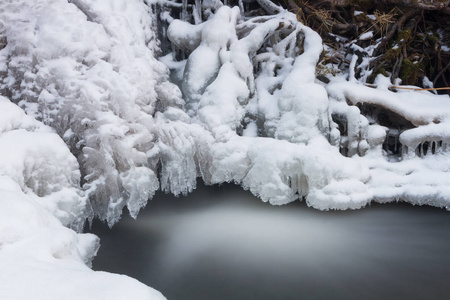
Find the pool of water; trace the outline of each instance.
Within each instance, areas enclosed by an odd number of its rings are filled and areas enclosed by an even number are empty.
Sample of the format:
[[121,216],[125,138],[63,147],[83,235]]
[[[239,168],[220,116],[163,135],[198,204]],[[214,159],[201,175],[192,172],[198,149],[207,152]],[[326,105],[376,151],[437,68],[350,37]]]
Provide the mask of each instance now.
[[321,212],[307,207],[305,203],[297,202],[283,206],[272,206],[261,201],[239,187],[228,185],[209,187],[201,186],[190,195],[178,198],[160,193],[156,195],[139,215],[137,221],[125,216],[111,230],[105,225],[95,221],[91,231],[101,237],[101,248],[93,264],[94,269],[129,275],[159,290],[170,300],[273,299],[450,299],[450,212],[430,207],[416,207],[406,204],[374,204],[362,210]]

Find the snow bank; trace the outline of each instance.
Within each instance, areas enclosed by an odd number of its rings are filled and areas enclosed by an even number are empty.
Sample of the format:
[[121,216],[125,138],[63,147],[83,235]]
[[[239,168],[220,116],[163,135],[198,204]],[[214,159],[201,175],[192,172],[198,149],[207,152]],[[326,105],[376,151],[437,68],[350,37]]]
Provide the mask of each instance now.
[[[88,267],[99,246],[98,238],[91,234],[78,234],[62,225],[61,222],[34,200],[35,197],[25,194],[17,183],[7,176],[0,176],[0,204],[2,208],[0,212],[0,267],[2,271],[0,275],[0,298],[5,300],[36,299],[129,299],[165,299],[160,293],[128,277],[102,272],[94,272]],[[44,197],[45,202],[52,200]],[[58,198],[64,198],[61,194]]]
[[29,194],[33,199],[52,213],[65,225],[81,231],[87,214],[86,200],[79,190],[80,173],[77,162],[61,139],[48,127],[28,116],[18,107],[0,95],[0,176],[6,176],[15,182],[21,190]]
[[0,298],[5,300],[34,299],[124,299],[130,297],[134,299],[165,299],[160,293],[128,277],[101,272],[93,272],[89,266],[99,247],[99,239],[93,234],[79,234],[65,225],[81,231],[88,211],[86,199],[79,187],[80,174],[77,161],[65,144],[51,129],[27,115],[18,107],[5,98],[0,96],[0,264]]

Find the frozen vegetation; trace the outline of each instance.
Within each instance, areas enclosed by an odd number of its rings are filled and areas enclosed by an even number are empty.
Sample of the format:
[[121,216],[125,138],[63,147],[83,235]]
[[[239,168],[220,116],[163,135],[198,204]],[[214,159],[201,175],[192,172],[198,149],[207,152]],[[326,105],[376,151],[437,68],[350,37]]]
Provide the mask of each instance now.
[[[85,220],[97,217],[112,225],[119,220],[124,207],[134,218],[158,189],[177,195],[192,192],[199,177],[207,184],[235,182],[270,204],[282,205],[299,199],[320,210],[361,208],[372,202],[405,201],[415,204],[450,208],[450,97],[423,91],[391,91],[389,80],[379,74],[375,88],[363,85],[370,71],[367,57],[357,66],[358,57],[349,55],[352,64],[348,71],[335,76],[328,74],[329,84],[316,79],[316,69],[323,47],[320,35],[299,22],[297,16],[266,0],[256,1],[268,13],[263,17],[245,13],[248,2],[230,8],[218,0],[174,1],[106,0],[5,0],[0,2],[0,199],[0,299],[29,299],[39,295],[44,299],[161,299],[159,293],[126,277],[91,271],[88,266],[98,247],[96,236],[81,233]],[[363,76],[355,78],[356,66]],[[50,280],[58,289],[49,288]]]

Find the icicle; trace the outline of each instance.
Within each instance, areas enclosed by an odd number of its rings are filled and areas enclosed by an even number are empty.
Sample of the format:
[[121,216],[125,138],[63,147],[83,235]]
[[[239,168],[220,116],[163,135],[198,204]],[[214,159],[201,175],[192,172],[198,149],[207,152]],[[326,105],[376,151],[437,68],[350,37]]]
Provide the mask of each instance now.
[[304,176],[301,174],[299,174],[296,179],[297,179],[296,186],[297,184],[297,191],[300,199],[302,196],[302,189],[301,178]]
[[195,0],[195,5],[194,3],[193,11],[194,23],[197,25],[202,23],[202,0]]
[[290,177],[290,184],[291,188],[294,192],[294,194],[297,190],[297,184],[298,178],[295,174],[294,176]]
[[284,173],[281,177],[282,182],[288,185],[291,185],[289,183],[289,179]]
[[309,190],[307,176],[302,174],[301,178],[300,176],[301,185],[300,183],[301,189],[301,195],[299,191],[299,195],[300,197],[304,197],[308,194]]
[[359,141],[360,127],[360,112],[358,108],[354,106],[350,107],[349,107],[347,114],[348,126],[348,154],[347,152],[348,157],[350,157],[357,153],[357,149]]
[[188,0],[182,0],[182,7],[181,18],[179,18],[183,21],[188,21],[188,13],[187,9],[188,5]]
[[245,12],[243,2],[242,0],[239,0],[238,4],[239,6],[239,8],[241,12],[241,16],[243,16]]
[[399,136],[397,132],[394,136],[394,153],[397,153],[398,149]]
[[441,153],[441,151],[442,141],[438,141],[436,142],[436,146],[435,153],[437,154]]
[[291,39],[289,46],[289,56],[287,57],[295,57],[295,52],[296,48],[295,50],[297,43],[297,39]]
[[412,158],[416,157],[417,153],[417,144],[416,146],[408,145],[410,146],[405,146],[406,148],[407,158]]
[[402,145],[401,156],[403,158],[409,157],[408,156],[408,147],[406,145]]
[[355,53],[352,57],[352,59],[349,68],[349,76],[348,81],[351,82],[357,82],[356,78],[355,77],[355,71],[356,65],[358,58],[358,57]]
[[420,144],[415,148],[415,152],[416,156],[420,157],[421,155],[420,148],[421,150],[421,144]]

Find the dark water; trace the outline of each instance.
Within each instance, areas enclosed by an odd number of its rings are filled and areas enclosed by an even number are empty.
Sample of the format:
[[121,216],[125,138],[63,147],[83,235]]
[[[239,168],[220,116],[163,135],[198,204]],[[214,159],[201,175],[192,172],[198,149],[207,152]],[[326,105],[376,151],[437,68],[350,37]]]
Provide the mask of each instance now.
[[103,224],[95,223],[92,231],[100,236],[102,246],[94,263],[94,269],[129,275],[161,291],[170,300],[272,299],[450,299],[450,212],[430,207],[415,207],[405,204],[376,205],[357,211],[331,212],[319,212],[299,202],[284,206],[276,207],[264,203],[232,184],[220,187],[200,187],[188,197],[177,198],[159,193],[140,214],[137,221],[125,216],[111,231]]

